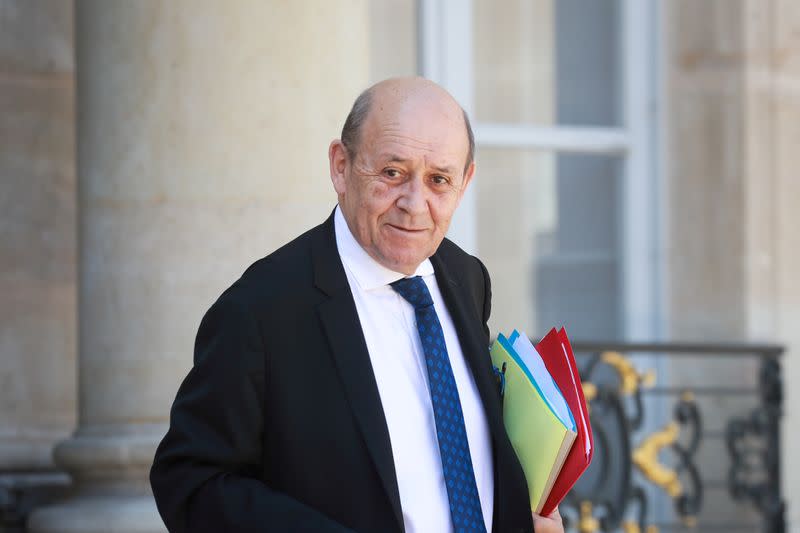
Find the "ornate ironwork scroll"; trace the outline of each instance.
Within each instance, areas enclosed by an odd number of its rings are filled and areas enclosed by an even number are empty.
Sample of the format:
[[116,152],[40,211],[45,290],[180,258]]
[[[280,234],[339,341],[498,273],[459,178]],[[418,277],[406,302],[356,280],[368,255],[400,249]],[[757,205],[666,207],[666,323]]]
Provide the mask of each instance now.
[[749,416],[732,420],[728,423],[726,439],[732,462],[729,473],[729,486],[731,495],[735,500],[752,502],[762,513],[766,520],[767,532],[783,533],[786,529],[784,518],[785,505],[781,497],[780,486],[780,444],[779,423],[782,412],[782,384],[780,364],[776,358],[767,358],[762,361],[759,379],[759,389],[762,405],[752,411]]
[[[705,488],[698,464],[698,454],[705,434],[699,405],[692,391],[658,386],[660,393],[675,396],[671,421],[634,444],[634,433],[644,428],[645,414],[643,396],[656,382],[654,371],[640,372],[623,353],[638,352],[717,355],[732,354],[759,358],[762,362],[759,384],[760,405],[747,416],[731,420],[724,435],[732,458],[728,484],[735,500],[752,502],[763,517],[765,532],[784,533],[784,506],[780,491],[780,463],[778,431],[782,402],[780,368],[777,357],[782,348],[774,346],[755,347],[740,345],[721,346],[703,345],[591,345],[591,350],[582,345],[578,350],[592,354],[584,358],[581,373],[594,434],[595,448],[593,463],[560,506],[567,531],[596,532],[657,533],[658,528],[651,513],[654,505],[647,500],[660,492],[670,500],[680,524],[671,523],[671,528],[679,525],[704,531],[727,531],[723,520],[710,526],[697,520],[703,505]],[[741,395],[736,388],[708,389],[701,387],[696,391],[707,396],[716,394]]]

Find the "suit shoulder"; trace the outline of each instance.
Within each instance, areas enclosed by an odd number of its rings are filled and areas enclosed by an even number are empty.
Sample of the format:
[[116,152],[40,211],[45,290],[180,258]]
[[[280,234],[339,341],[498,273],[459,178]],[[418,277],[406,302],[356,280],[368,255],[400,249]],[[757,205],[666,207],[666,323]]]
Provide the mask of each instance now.
[[322,231],[320,225],[299,236],[268,255],[252,263],[236,281],[220,295],[220,299],[233,299],[249,306],[255,306],[274,300],[284,294],[298,294],[313,285],[313,272],[311,256],[311,241],[315,232]]
[[456,244],[449,239],[445,238],[440,245],[436,253],[447,263],[461,268],[474,269],[476,274],[482,274],[481,270],[485,270],[481,261],[476,257],[466,252]]
[[[467,253],[457,245],[448,239],[444,239],[437,252],[439,258],[466,286],[474,302],[479,315],[483,317],[484,324],[488,320],[491,310],[491,282],[489,274],[485,266],[478,258]],[[486,334],[488,339],[488,328],[486,328]]]

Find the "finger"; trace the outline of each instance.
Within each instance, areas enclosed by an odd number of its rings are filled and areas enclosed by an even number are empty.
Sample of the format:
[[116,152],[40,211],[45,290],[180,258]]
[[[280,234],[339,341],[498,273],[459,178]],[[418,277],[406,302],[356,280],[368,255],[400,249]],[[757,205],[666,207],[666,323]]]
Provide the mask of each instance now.
[[538,522],[551,522],[562,523],[562,519],[558,507],[557,507],[546,517],[541,515],[534,512],[532,512],[532,516],[534,524]]
[[552,512],[548,516],[549,520],[550,519],[561,521],[561,517],[558,506],[556,506]]

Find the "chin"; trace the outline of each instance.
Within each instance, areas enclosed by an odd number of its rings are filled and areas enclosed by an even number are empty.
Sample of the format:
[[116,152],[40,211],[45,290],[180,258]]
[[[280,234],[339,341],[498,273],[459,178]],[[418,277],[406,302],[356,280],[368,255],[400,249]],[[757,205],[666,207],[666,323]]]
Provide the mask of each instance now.
[[416,255],[412,256],[408,255],[400,255],[395,254],[388,256],[384,256],[386,259],[386,266],[392,270],[404,273],[413,273],[424,260],[428,258],[427,256],[422,256]]

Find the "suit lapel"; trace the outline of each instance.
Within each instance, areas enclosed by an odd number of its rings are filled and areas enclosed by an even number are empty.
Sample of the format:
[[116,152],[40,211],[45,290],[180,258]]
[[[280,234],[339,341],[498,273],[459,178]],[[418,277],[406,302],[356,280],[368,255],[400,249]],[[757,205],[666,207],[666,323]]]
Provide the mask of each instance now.
[[492,435],[494,441],[504,430],[500,401],[495,381],[491,371],[488,348],[483,335],[483,322],[470,302],[467,287],[463,286],[462,281],[453,276],[448,267],[437,254],[431,257],[438,284],[456,329],[464,356],[471,370],[482,401]]
[[332,214],[314,236],[312,247],[315,281],[315,285],[330,297],[318,306],[318,313],[331,348],[332,355],[357,423],[361,430],[367,447],[392,506],[399,528],[403,529],[402,512],[388,429],[371,362],[352,295],[336,245]]

